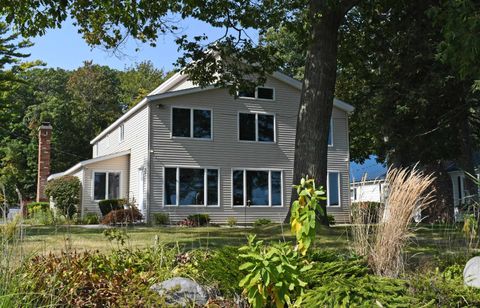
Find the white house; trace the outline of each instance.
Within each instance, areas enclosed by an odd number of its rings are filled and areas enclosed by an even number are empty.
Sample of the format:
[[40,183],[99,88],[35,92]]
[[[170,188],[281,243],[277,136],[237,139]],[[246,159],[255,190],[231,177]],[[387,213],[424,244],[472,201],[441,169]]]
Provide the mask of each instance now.
[[[233,96],[225,89],[212,87],[198,88],[185,75],[177,73],[161,85],[97,136],[91,141],[93,158],[79,163],[62,173],[50,175],[49,180],[64,175],[76,175],[83,184],[81,214],[89,212],[99,213],[98,201],[104,199],[127,198],[134,201],[148,220],[153,213],[168,213],[172,221],[178,221],[193,213],[208,213],[214,223],[225,223],[229,217],[245,218],[248,224],[259,218],[267,218],[278,222],[283,221],[290,205],[296,126],[301,90],[300,82],[280,73],[274,73],[268,77],[265,85]],[[348,114],[354,110],[351,105],[335,99],[331,122],[328,157],[328,212],[334,215],[338,222],[348,221],[350,200],[349,177]]]

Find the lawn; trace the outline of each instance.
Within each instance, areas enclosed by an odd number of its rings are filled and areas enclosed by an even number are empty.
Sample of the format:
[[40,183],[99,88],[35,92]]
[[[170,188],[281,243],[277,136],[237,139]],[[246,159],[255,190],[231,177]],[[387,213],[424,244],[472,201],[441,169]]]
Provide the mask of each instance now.
[[[205,227],[189,228],[176,226],[162,227],[139,226],[119,228],[126,231],[127,235],[125,247],[133,249],[149,247],[156,243],[163,244],[178,244],[182,249],[205,248],[214,248],[227,245],[240,246],[246,243],[247,234],[256,234],[261,239],[269,241],[293,241],[288,225],[280,225],[279,224],[255,228]],[[105,252],[118,247],[118,242],[109,240],[104,234],[105,227],[91,227],[58,225],[60,226],[23,226],[23,240],[19,243],[26,253],[38,253],[59,252],[63,250],[97,250]],[[421,225],[416,227],[411,237],[407,250],[410,256],[429,256],[454,252],[458,252],[459,247],[465,249],[465,242],[458,226],[446,225]],[[349,237],[348,226],[334,226],[330,228],[320,228],[315,245],[328,249],[347,249],[349,244]]]

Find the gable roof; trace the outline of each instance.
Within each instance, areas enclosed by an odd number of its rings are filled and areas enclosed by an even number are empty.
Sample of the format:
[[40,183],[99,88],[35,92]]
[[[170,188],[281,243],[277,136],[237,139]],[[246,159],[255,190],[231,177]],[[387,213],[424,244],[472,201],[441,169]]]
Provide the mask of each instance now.
[[[214,85],[202,88],[193,85],[180,90],[172,90],[188,80],[188,75],[177,72],[150,93],[140,102],[124,114],[113,123],[105,129],[90,142],[92,145],[105,136],[105,135],[138,111],[140,110],[151,101],[177,96],[195,93],[215,89]],[[285,83],[300,91],[302,90],[302,82],[299,81],[284,74],[279,72],[275,72],[269,76]],[[348,113],[353,112],[354,108],[352,105],[334,98],[334,106]]]
[[76,171],[82,167],[83,167],[90,164],[107,160],[130,154],[130,150],[126,150],[128,151],[124,151],[110,154],[86,160],[80,162],[63,172],[59,173],[51,174],[48,178],[47,180],[49,181],[62,176],[71,174],[75,171]]

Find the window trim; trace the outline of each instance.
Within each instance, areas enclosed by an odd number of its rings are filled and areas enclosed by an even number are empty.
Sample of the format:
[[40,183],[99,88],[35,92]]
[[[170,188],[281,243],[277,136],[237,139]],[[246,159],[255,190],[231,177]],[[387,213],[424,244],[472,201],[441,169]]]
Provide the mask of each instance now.
[[[250,143],[270,144],[274,144],[277,143],[277,118],[276,113],[263,112],[259,112],[255,111],[254,112],[246,111],[238,111],[237,114],[237,141],[241,142]],[[273,131],[274,137],[273,141],[259,141],[258,138],[258,116],[259,114],[264,115],[269,115],[273,116]],[[255,140],[241,140],[240,137],[240,114],[255,114]]]
[[123,123],[119,125],[119,144],[123,142],[125,139],[125,123]]
[[[204,107],[196,107],[186,106],[172,105],[170,109],[170,139],[177,139],[194,140],[213,141],[214,139],[213,125],[214,117],[213,113],[214,113],[212,108]],[[173,136],[173,108],[182,109],[190,109],[190,137]],[[194,130],[194,110],[205,110],[210,111],[210,138],[199,138],[193,136]]]
[[[92,183],[91,196],[91,200],[95,202],[98,202],[104,200],[108,200],[108,174],[111,173],[120,173],[119,194],[119,199],[125,198],[124,197],[124,191],[123,187],[124,181],[123,173],[125,173],[121,170],[116,170],[110,169],[106,170],[98,169],[94,169],[96,170],[92,170],[92,177],[91,181]],[[95,174],[97,173],[106,173],[106,186],[105,199],[98,199],[100,200],[95,199]]]
[[[231,208],[245,208],[247,203],[246,180],[247,182],[246,173],[248,171],[268,171],[268,195],[269,205],[253,205],[249,207],[256,208],[284,208],[284,169],[268,168],[232,168],[230,178],[231,176]],[[243,171],[243,205],[235,205],[233,201],[234,197],[234,193],[233,184],[234,179],[233,175],[234,171]],[[272,205],[271,184],[271,172],[280,172],[281,180],[281,205]]]
[[[276,92],[275,87],[265,86],[256,86],[255,89],[255,97],[240,96],[239,91],[236,91],[237,97],[240,99],[252,100],[269,101],[269,102],[276,101]],[[258,96],[258,88],[272,89],[273,90],[273,94],[272,99],[260,98]]]
[[[342,201],[341,196],[341,185],[340,187],[341,181],[341,175],[342,173],[338,170],[328,170],[327,173],[327,189],[326,193],[327,197],[327,207],[336,208],[341,208]],[[337,179],[338,191],[338,205],[330,205],[329,190],[330,181],[329,181],[331,172],[332,173],[337,173],[338,175]]]
[[[221,205],[221,169],[218,167],[202,167],[196,166],[174,165],[164,165],[163,168],[162,202],[162,206],[165,208],[187,208],[191,207],[196,208],[219,208]],[[204,205],[180,205],[179,202],[180,185],[179,184],[180,169],[204,169]],[[166,204],[165,183],[165,168],[176,168],[176,204]],[[217,170],[218,174],[218,186],[217,193],[218,205],[207,205],[208,184],[207,181],[207,170]]]

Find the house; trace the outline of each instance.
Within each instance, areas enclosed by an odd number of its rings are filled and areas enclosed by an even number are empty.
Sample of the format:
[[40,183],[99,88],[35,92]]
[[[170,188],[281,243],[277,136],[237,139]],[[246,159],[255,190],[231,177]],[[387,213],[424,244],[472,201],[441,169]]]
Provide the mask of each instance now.
[[386,180],[387,169],[385,165],[377,162],[375,156],[371,156],[361,164],[359,164],[352,162],[350,165],[350,174],[351,178],[350,185],[350,190],[351,202],[365,202],[369,201],[374,202],[383,202]]
[[[296,125],[302,83],[280,73],[274,73],[268,77],[265,85],[252,90],[239,92],[237,97],[231,96],[227,89],[209,87],[201,89],[188,80],[188,76],[176,73],[92,140],[92,159],[81,162],[62,173],[50,175],[49,180],[64,175],[73,175],[79,178],[83,186],[81,213],[94,212],[99,213],[98,201],[104,199],[127,198],[133,201],[148,220],[155,213],[168,213],[172,221],[178,221],[190,214],[208,213],[214,223],[225,223],[229,217],[236,217],[239,223],[251,223],[260,218],[267,218],[282,223],[288,211],[291,197]],[[344,222],[349,220],[349,160],[348,115],[354,107],[335,98],[331,122],[328,157],[328,212],[334,215],[337,222]]]
[[[455,221],[463,221],[463,214],[461,210],[462,204],[468,203],[469,199],[476,195],[476,196],[480,195],[480,186],[477,191],[468,191],[466,188],[465,182],[470,180],[465,173],[455,162],[452,161],[447,163],[446,170],[450,176],[452,187],[452,200],[454,208],[454,215]],[[474,157],[475,175],[480,182],[480,152],[475,152]]]

